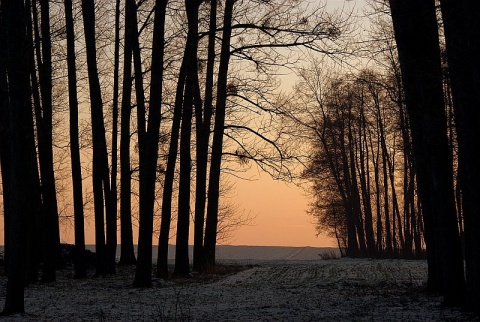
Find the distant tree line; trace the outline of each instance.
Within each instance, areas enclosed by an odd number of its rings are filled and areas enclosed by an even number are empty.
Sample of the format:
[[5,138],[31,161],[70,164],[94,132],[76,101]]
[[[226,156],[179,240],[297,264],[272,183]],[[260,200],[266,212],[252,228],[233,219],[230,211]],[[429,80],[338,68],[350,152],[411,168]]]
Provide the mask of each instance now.
[[318,61],[300,73],[301,80],[297,87],[293,101],[298,108],[287,108],[287,117],[305,130],[299,134],[311,138],[313,153],[303,176],[311,182],[315,198],[310,211],[317,219],[319,231],[328,231],[335,237],[347,256],[398,257],[422,257],[425,249],[428,263],[428,289],[443,294],[445,306],[465,305],[476,314],[480,313],[479,273],[479,180],[479,100],[480,72],[478,58],[480,38],[479,2],[469,0],[432,0],[420,1],[398,0],[382,1],[370,1],[376,12],[370,16],[383,16],[376,23],[381,32],[373,35],[366,50],[369,62],[383,56],[374,71],[365,70],[341,76],[328,74]]
[[[24,311],[23,293],[25,285],[40,279],[47,283],[56,281],[56,270],[61,267],[60,222],[73,213],[75,244],[74,274],[76,278],[86,278],[85,251],[85,217],[93,213],[95,230],[96,264],[95,275],[116,274],[117,231],[120,230],[121,250],[120,264],[136,264],[134,287],[149,287],[152,279],[152,252],[155,218],[159,218],[157,277],[168,278],[167,253],[172,227],[175,231],[176,249],[174,275],[188,275],[190,271],[188,248],[190,224],[194,225],[193,269],[200,272],[214,270],[216,244],[222,227],[221,174],[252,162],[277,178],[293,177],[288,165],[298,159],[283,128],[270,128],[283,101],[276,93],[279,69],[293,67],[300,61],[304,52],[326,53],[337,46],[348,21],[325,13],[322,7],[295,1],[190,0],[186,1],[96,1],[0,0],[0,148],[5,236],[5,256],[8,281],[4,315]],[[138,255],[134,254],[132,225],[135,220],[139,226]]]
[[296,114],[296,121],[303,121],[312,134],[312,158],[303,174],[306,179],[312,182],[312,192],[315,197],[309,212],[316,218],[319,232],[328,231],[330,235],[336,238],[343,255],[357,257],[402,257],[413,258],[424,257],[424,227],[421,210],[419,204],[408,120],[396,79],[387,77],[371,71],[364,71],[349,77],[328,79],[322,76],[318,65],[301,74],[303,79],[297,86],[297,92],[311,107],[307,111],[315,111],[314,117],[310,117],[304,112]]

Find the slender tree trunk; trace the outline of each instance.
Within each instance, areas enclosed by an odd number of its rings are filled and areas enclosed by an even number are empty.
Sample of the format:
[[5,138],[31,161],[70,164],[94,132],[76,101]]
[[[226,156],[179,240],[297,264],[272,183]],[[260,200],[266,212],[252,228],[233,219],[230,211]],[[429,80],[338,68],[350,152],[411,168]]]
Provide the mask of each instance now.
[[[350,162],[347,153],[346,132],[345,134],[346,126],[346,118],[343,112],[339,112],[338,119],[342,123],[339,125],[338,142],[339,156],[340,161],[336,161],[338,172],[342,174],[339,178],[340,185],[337,186],[342,186],[344,191],[342,197],[344,205],[347,224],[348,238],[347,256],[358,257],[361,252],[361,247],[359,241],[357,227],[357,215],[355,211],[354,204],[353,190],[350,169]],[[326,144],[324,144],[325,148]]]
[[[27,257],[27,283],[38,281],[39,276],[38,269],[39,263],[42,259],[43,243],[43,230],[36,227],[42,227],[43,217],[43,210],[44,210],[41,193],[40,177],[38,167],[36,163],[31,169],[35,184],[35,198],[34,202],[36,211],[32,215],[31,225],[28,225],[28,230],[27,234],[28,238]],[[32,6],[29,0],[25,1],[25,18],[27,25],[27,39],[29,50],[28,54],[30,73],[31,89],[35,113],[41,116],[41,108],[39,86],[37,78],[35,60],[32,31],[32,25],[31,10]],[[35,137],[34,133],[29,141],[30,146],[31,160],[36,160],[37,156]],[[33,131],[34,123],[32,114],[29,119]]]
[[[183,106],[181,127],[180,150],[180,178],[178,200],[177,230],[176,239],[175,266],[174,275],[181,276],[188,276],[190,271],[189,264],[188,242],[189,238],[190,206],[190,196],[191,156],[190,146],[191,140],[191,125],[193,98],[193,89],[194,83],[191,74],[187,77],[185,91],[185,97]],[[192,64],[187,68],[193,68]]]
[[465,288],[463,261],[454,202],[453,187],[452,159],[449,152],[442,87],[441,65],[437,24],[434,0],[414,2],[407,0],[390,0],[390,5],[405,92],[406,106],[411,126],[412,142],[418,179],[419,188],[425,222],[425,229],[428,236],[427,249],[429,253],[429,286],[442,290],[446,305],[456,305],[464,302]]
[[390,217],[389,189],[388,178],[388,170],[387,159],[388,157],[386,149],[382,118],[380,108],[381,107],[377,106],[377,125],[379,130],[378,132],[380,140],[381,151],[382,161],[382,166],[383,174],[382,172],[384,193],[383,198],[384,205],[385,227],[385,232],[386,238],[385,242],[386,246],[386,255],[390,257],[393,255],[392,240],[392,233]]
[[[397,103],[400,111],[400,127],[402,135],[403,145],[403,181],[404,216],[405,238],[405,244],[403,250],[405,255],[409,257],[413,255],[412,250],[413,245],[414,219],[415,213],[412,206],[415,204],[414,195],[414,179],[413,172],[411,168],[411,150],[410,137],[408,129],[407,117],[404,108],[403,99]],[[397,81],[397,85],[400,89],[401,83],[400,78]],[[401,97],[401,93],[399,93],[398,97]]]
[[111,162],[110,194],[107,199],[110,204],[110,211],[107,211],[106,224],[106,272],[110,274],[115,274],[117,239],[117,214],[118,210],[117,193],[118,141],[118,120],[119,78],[120,34],[120,0],[116,0],[115,13],[115,26],[114,63],[112,113]]
[[165,34],[165,23],[167,0],[156,0],[153,40],[151,76],[150,103],[148,123],[148,130],[143,134],[139,129],[140,157],[140,209],[138,253],[134,284],[137,287],[145,287],[151,285],[152,270],[152,242],[154,205],[158,155],[159,136],[161,117],[162,96],[163,88],[163,69]]
[[136,37],[134,30],[136,30],[135,21],[136,10],[134,1],[127,0],[125,7],[125,39],[124,43],[123,84],[121,112],[121,130],[120,149],[121,193],[120,201],[121,231],[121,252],[119,264],[126,265],[131,265],[136,263],[134,251],[133,240],[131,203],[131,195],[132,191],[131,184],[130,143],[131,142],[130,133],[131,109],[132,77],[132,65],[133,37]]
[[191,142],[192,114],[192,108],[194,101],[194,93],[198,80],[197,69],[198,63],[197,59],[198,41],[198,11],[201,1],[185,0],[188,23],[188,28],[187,41],[185,51],[185,58],[187,69],[187,74],[182,114],[180,149],[180,176],[178,202],[178,208],[175,263],[174,275],[188,275],[190,270],[189,265],[188,243],[189,239],[190,207],[191,173],[191,152],[190,148]]
[[379,157],[380,153],[379,152],[380,148],[378,143],[376,147],[376,151],[374,151],[372,136],[369,131],[369,139],[370,145],[372,152],[372,162],[374,170],[375,191],[376,217],[376,245],[377,253],[380,257],[384,252],[383,233],[383,228],[381,212],[380,195],[380,187],[379,164]]
[[39,160],[42,183],[42,193],[44,208],[44,227],[43,231],[44,237],[43,248],[44,260],[42,282],[53,282],[56,278],[55,274],[56,264],[60,262],[61,257],[60,252],[59,222],[56,195],[53,158],[53,153],[52,92],[52,67],[50,26],[49,0],[40,0],[41,16],[42,62],[38,64],[39,68],[41,96],[42,109],[41,114],[36,118],[40,120],[40,124],[37,123]]
[[217,98],[215,114],[215,122],[212,147],[209,184],[208,189],[208,201],[204,242],[206,261],[209,269],[215,267],[215,253],[217,237],[218,218],[220,179],[223,144],[223,140],[225,121],[227,90],[228,71],[230,56],[230,44],[233,7],[235,2],[234,0],[226,0],[223,27],[223,32],[218,77],[217,94]]
[[358,237],[358,240],[360,248],[361,256],[367,256],[367,250],[365,237],[363,220],[360,201],[360,196],[357,179],[357,174],[355,166],[355,162],[356,158],[354,148],[355,148],[355,144],[353,136],[352,122],[352,118],[351,111],[349,111],[348,120],[348,143],[349,155],[350,177],[350,181],[348,184],[350,187],[351,204],[355,222],[355,225]]
[[84,278],[87,276],[85,259],[85,240],[84,223],[83,200],[83,193],[79,139],[77,83],[76,69],[74,24],[73,15],[72,0],[64,0],[65,10],[66,27],[67,39],[67,54],[68,76],[69,99],[70,117],[69,121],[70,125],[70,141],[71,161],[73,190],[74,210],[75,241],[74,274],[75,278]]
[[[193,269],[200,272],[204,270],[204,266],[205,258],[203,245],[204,229],[207,189],[208,155],[213,98],[214,75],[215,57],[215,43],[217,16],[217,0],[210,0],[210,17],[208,47],[208,53],[206,74],[205,87],[205,99],[202,112],[202,105],[200,99],[196,99],[195,107],[197,144],[196,146],[197,164],[195,202],[195,219],[194,238]],[[197,87],[198,96],[201,96]]]
[[95,15],[94,0],[82,0],[82,9],[85,33],[85,38],[90,96],[93,146],[93,183],[95,223],[96,260],[97,262],[96,275],[103,275],[107,273],[106,268],[105,230],[104,223],[105,206],[108,218],[110,215],[111,207],[110,196],[108,158],[106,144],[102,97],[98,74],[96,59]]
[[451,79],[454,108],[457,127],[459,158],[459,173],[462,192],[462,206],[464,217],[466,272],[467,281],[466,285],[467,307],[476,313],[480,315],[480,278],[478,274],[480,267],[480,251],[479,240],[480,218],[478,203],[480,196],[479,180],[480,176],[478,147],[480,143],[480,129],[477,123],[480,119],[478,90],[480,66],[478,59],[478,53],[480,49],[480,22],[478,18],[479,5],[478,1],[462,0],[453,1],[449,0],[441,0],[441,5],[445,31],[448,62]]
[[164,278],[168,278],[168,244],[170,231],[172,212],[172,206],[173,186],[177,156],[179,135],[181,119],[181,115],[183,102],[183,96],[186,78],[186,68],[185,59],[184,59],[180,68],[176,91],[176,96],[171,130],[170,135],[170,142],[165,175],[162,202],[162,213],[159,239],[157,263],[157,277]]
[[364,223],[367,246],[367,252],[368,256],[373,257],[376,253],[375,240],[373,228],[372,212],[370,188],[369,169],[369,153],[368,146],[366,142],[366,136],[365,132],[368,131],[365,118],[363,103],[362,101],[360,114],[359,131],[359,156],[358,158],[360,162],[359,173],[360,184],[362,193],[362,197],[365,220]]
[[411,210],[410,210],[412,226],[412,230],[414,233],[413,239],[415,247],[415,254],[417,258],[423,257],[424,253],[422,245],[422,236],[425,240],[425,237],[421,232],[422,221],[421,210],[420,206],[416,206],[418,202],[416,195],[416,178],[415,173],[413,167],[412,161],[410,161],[410,182],[409,194],[411,201],[410,206]]
[[[392,203],[393,211],[392,215],[394,220],[394,225],[393,230],[394,234],[393,238],[395,255],[398,255],[398,248],[397,244],[400,243],[400,249],[403,249],[405,242],[402,222],[400,214],[400,209],[397,196],[397,193],[395,189],[395,161],[390,160],[390,158],[387,154],[387,161],[389,168],[389,174],[390,184],[392,188]],[[398,242],[397,239],[397,231],[398,233]]]

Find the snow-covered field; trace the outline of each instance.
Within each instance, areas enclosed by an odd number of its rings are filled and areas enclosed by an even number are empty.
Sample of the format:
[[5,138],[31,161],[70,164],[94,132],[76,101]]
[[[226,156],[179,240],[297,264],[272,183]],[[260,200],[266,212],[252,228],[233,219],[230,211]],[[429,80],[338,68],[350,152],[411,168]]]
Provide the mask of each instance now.
[[[71,271],[65,270],[59,273],[58,282],[50,285],[34,284],[26,289],[26,315],[8,318],[12,320],[73,321],[97,320],[106,321],[300,321],[461,321],[471,320],[471,316],[459,310],[441,307],[441,297],[428,295],[422,290],[426,279],[426,261],[341,259],[335,260],[235,260],[221,260],[227,264],[247,265],[240,272],[218,276],[211,276],[207,279],[195,275],[190,279],[167,281],[154,279],[154,287],[146,289],[131,288],[134,268],[119,268],[117,275],[103,278],[89,278],[85,280],[71,280]],[[3,292],[0,302],[3,308],[6,278],[0,275],[0,286]]]

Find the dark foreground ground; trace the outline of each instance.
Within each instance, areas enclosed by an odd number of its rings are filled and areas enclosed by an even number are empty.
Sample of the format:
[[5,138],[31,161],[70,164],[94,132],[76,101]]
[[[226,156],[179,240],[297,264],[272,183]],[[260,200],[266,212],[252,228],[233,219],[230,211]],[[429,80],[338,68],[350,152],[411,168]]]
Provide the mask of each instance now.
[[[363,260],[341,259],[337,260],[294,261],[230,261],[223,264],[235,264],[235,268],[224,267],[222,274],[204,276],[195,275],[190,279],[179,279],[168,281],[154,279],[154,287],[147,289],[136,289],[131,287],[134,268],[119,267],[117,275],[103,278],[89,278],[85,280],[71,280],[72,271],[66,270],[59,273],[58,282],[50,285],[34,284],[26,289],[26,314],[7,318],[14,321],[234,321],[470,321],[474,318],[460,309],[442,307],[440,297],[429,295],[423,291],[426,280],[426,262],[401,260]],[[3,307],[6,281],[5,276],[0,276],[0,306]]]

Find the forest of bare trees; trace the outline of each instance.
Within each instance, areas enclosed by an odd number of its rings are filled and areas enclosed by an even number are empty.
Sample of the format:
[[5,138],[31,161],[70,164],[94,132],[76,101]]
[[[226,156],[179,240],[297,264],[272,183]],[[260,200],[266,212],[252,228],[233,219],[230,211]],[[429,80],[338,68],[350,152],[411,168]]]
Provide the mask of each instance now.
[[[86,279],[85,222],[92,222],[95,229],[95,277],[115,274],[117,265],[135,265],[134,287],[151,287],[153,276],[164,278],[216,271],[216,244],[224,231],[247,220],[225,212],[225,178],[254,166],[276,179],[301,182],[312,196],[309,212],[317,225],[317,232],[334,236],[344,257],[428,259],[428,290],[443,294],[447,306],[463,305],[478,314],[480,295],[478,238],[478,155],[479,138],[477,88],[480,83],[477,56],[480,30],[477,4],[474,0],[369,1],[370,34],[358,35],[352,12],[328,11],[326,5],[316,1],[169,0],[63,0],[0,0],[0,155],[7,282],[4,315],[24,311],[24,286],[37,281],[54,284],[57,270],[62,268],[61,225],[74,225],[74,278]],[[173,272],[168,264],[168,243],[177,245]],[[294,76],[296,81],[290,89],[281,83],[284,75]],[[158,243],[157,264],[152,263],[152,245]],[[193,239],[193,264],[189,259],[189,242]],[[134,240],[134,226],[138,226],[138,240]]]

